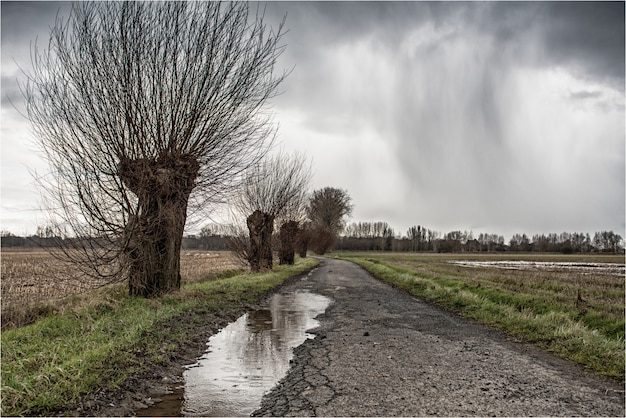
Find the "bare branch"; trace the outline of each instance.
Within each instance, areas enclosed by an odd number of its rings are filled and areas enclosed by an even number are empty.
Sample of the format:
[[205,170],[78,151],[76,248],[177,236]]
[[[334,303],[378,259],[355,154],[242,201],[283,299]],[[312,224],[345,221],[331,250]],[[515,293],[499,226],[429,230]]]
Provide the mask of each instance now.
[[[287,74],[273,75],[274,64],[284,48],[280,43],[284,24],[274,32],[267,28],[260,14],[251,20],[246,2],[79,2],[74,4],[68,21],[58,20],[52,29],[48,50],[33,50],[33,70],[24,89],[28,116],[53,173],[42,185],[50,208],[59,208],[55,215],[82,243],[71,250],[74,261],[90,265],[93,275],[100,276],[99,265],[119,265],[115,273],[139,274],[151,257],[169,258],[176,255],[154,243],[161,240],[179,241],[188,215],[204,211],[232,191],[242,173],[264,157],[275,135],[275,127],[267,103]],[[87,244],[89,237],[98,237],[97,246]]]
[[266,159],[249,169],[244,175],[239,195],[233,204],[242,214],[249,214],[256,210],[272,215],[276,218],[292,220],[300,220],[303,216],[311,174],[311,168],[304,156],[296,154],[291,155],[280,153],[270,158]]
[[[250,234],[250,263],[253,270],[272,268],[272,234],[274,230],[274,221],[278,219],[280,226],[289,221],[295,221],[295,232],[298,222],[304,217],[308,185],[311,175],[311,167],[307,165],[303,156],[297,154],[289,155],[279,153],[273,157],[269,158],[250,168],[245,174],[242,182],[240,194],[234,202],[234,206],[242,215],[247,216],[247,223]],[[292,248],[296,238],[289,238],[284,242],[290,242]]]

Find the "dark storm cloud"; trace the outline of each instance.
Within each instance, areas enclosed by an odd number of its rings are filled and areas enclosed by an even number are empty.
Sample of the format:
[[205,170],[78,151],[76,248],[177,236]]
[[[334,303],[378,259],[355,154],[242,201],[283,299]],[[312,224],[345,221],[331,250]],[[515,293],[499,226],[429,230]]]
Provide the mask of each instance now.
[[[601,219],[597,207],[614,205],[616,210],[606,217],[623,228],[623,191],[617,189],[621,183],[610,179],[625,166],[619,140],[606,145],[618,158],[614,162],[605,161],[603,156],[585,157],[587,161],[559,161],[572,152],[557,134],[573,130],[573,114],[565,114],[566,104],[559,102],[552,121],[543,115],[554,111],[542,96],[542,89],[561,88],[569,74],[623,91],[624,75],[624,27],[622,3],[456,2],[310,2],[302,3],[270,3],[272,10],[288,11],[285,61],[296,65],[285,86],[287,93],[275,102],[283,109],[301,109],[304,128],[352,141],[363,125],[375,130],[392,152],[407,184],[398,186],[396,195],[410,207],[417,207],[412,221],[404,215],[405,226],[421,217],[445,224],[456,221],[468,227],[494,225],[538,225],[538,231],[565,219],[561,224],[574,224],[577,217]],[[566,205],[580,175],[571,176],[570,184],[559,172],[569,164],[593,166],[605,192],[571,210]],[[565,101],[590,103],[607,113],[623,107],[623,99],[608,98],[605,91],[574,85],[562,95]],[[361,163],[374,169],[375,155]],[[436,213],[422,209],[426,200]],[[360,197],[360,201],[370,205],[372,197]],[[338,179],[351,174],[337,171]],[[551,216],[560,212],[572,216]]]
[[36,47],[40,49],[47,47],[49,31],[57,16],[61,18],[69,11],[69,2],[22,2],[2,1],[1,6],[1,34],[2,56],[2,106],[8,108],[14,105],[20,106],[23,100],[23,96],[18,86],[18,80],[25,80],[24,72],[30,68],[31,48]]
[[[1,31],[3,48],[8,45],[18,43],[21,45],[30,40],[34,41],[35,37],[38,33],[47,34],[50,27],[54,25],[54,19],[58,12],[61,12],[59,16],[63,16],[63,11],[69,10],[69,4],[66,2],[57,2],[53,1],[45,2],[32,2],[28,1],[24,2],[4,1],[1,4],[2,18],[2,27]],[[47,44],[47,37],[43,37],[42,41]]]
[[[274,28],[286,13],[285,51],[275,69],[294,69],[281,88],[285,92],[273,100],[282,140],[296,148],[303,147],[316,162],[316,187],[333,186],[346,187],[356,203],[355,220],[388,220],[400,233],[418,222],[443,231],[468,227],[487,232],[555,232],[578,229],[593,232],[592,228],[624,228],[624,3],[588,2],[272,2],[259,4]],[[44,47],[59,6],[66,15],[68,4],[54,2],[32,3],[2,2],[2,100],[19,96],[11,84],[17,68],[9,62],[15,57],[20,64],[29,63],[29,42],[39,34],[39,44]]]
[[606,80],[615,86],[623,89],[624,83],[624,68],[625,52],[624,35],[625,31],[624,2],[579,2],[567,3],[555,2],[541,6],[545,11],[542,22],[545,27],[546,54],[550,59],[563,64],[578,67],[585,75],[602,80]]
[[517,57],[523,64],[526,59],[532,64],[532,55],[540,56],[540,60],[535,65],[558,65],[573,67],[583,75],[603,81],[607,81],[623,89],[625,49],[624,37],[625,25],[623,2],[566,2],[530,2],[440,3],[430,4],[433,18],[443,22],[456,12],[456,24],[492,37],[504,55],[512,51],[518,53]]
[[316,49],[338,42],[349,42],[366,35],[372,35],[392,49],[412,29],[428,22],[439,28],[444,25],[454,27],[458,36],[485,35],[498,45],[499,53],[494,59],[516,59],[521,64],[574,66],[585,75],[623,87],[625,50],[624,39],[624,2],[389,2],[281,2],[270,4],[273,10],[288,11],[288,23],[298,35],[286,37],[296,43],[287,53],[307,60]]

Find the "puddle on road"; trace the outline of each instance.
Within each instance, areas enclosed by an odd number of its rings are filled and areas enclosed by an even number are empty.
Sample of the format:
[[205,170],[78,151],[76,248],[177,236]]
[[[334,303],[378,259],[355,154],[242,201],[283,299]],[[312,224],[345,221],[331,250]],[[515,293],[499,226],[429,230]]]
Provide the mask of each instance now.
[[291,293],[280,293],[273,295],[265,309],[248,312],[209,339],[207,352],[195,364],[188,367],[183,376],[185,383],[171,394],[161,397],[164,401],[136,413],[140,416],[238,416],[249,415],[259,407],[263,394],[271,389],[287,373],[294,348],[314,336],[306,331],[320,325],[314,318],[325,311],[330,302],[329,298],[303,290]]

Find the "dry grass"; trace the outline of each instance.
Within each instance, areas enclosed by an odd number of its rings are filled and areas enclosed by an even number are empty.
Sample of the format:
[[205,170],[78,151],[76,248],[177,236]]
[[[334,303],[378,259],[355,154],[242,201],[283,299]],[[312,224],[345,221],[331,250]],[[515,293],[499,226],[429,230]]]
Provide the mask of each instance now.
[[84,292],[100,286],[102,284],[93,280],[89,280],[81,276],[79,272],[58,260],[46,251],[41,250],[25,251],[10,251],[2,250],[1,273],[2,306],[3,310],[8,307],[29,305],[34,303],[45,302],[61,299],[70,295]]
[[[73,296],[93,293],[95,289],[105,286],[106,282],[96,280],[85,276],[75,269],[59,260],[45,250],[1,250],[1,290],[2,324],[3,329],[29,324],[37,317],[62,310],[68,299]],[[181,256],[181,274],[183,283],[192,283],[210,279],[220,273],[243,268],[231,252],[182,251]]]
[[188,250],[181,253],[181,275],[183,283],[192,283],[209,279],[217,273],[233,270],[243,269],[241,261],[229,251],[210,251],[212,252],[202,251]]
[[[594,311],[604,318],[615,320],[623,319],[625,314],[624,307],[625,284],[624,279],[624,257],[619,255],[557,255],[553,254],[529,255],[471,255],[459,254],[440,256],[430,256],[398,254],[380,256],[380,259],[395,266],[406,268],[424,275],[462,282],[467,286],[509,293],[537,300],[550,307],[557,307],[564,310],[575,309],[581,317]],[[513,264],[510,268],[493,265],[470,265],[474,262],[501,262],[505,260]],[[515,267],[515,261],[529,264]],[[567,264],[578,264],[578,268],[573,268]],[[467,265],[458,264],[460,260],[464,261]],[[615,266],[610,269],[599,266]]]

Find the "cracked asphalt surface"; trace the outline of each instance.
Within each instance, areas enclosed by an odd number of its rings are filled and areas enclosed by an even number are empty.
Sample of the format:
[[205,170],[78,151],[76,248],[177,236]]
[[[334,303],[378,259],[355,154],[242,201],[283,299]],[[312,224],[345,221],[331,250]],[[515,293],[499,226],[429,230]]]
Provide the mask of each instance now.
[[422,301],[379,281],[355,264],[342,260],[323,259],[322,263],[306,277],[290,286],[304,288],[332,299],[331,306],[319,317],[320,327],[313,331],[317,335],[294,350],[294,358],[288,375],[270,392],[264,396],[261,406],[253,415],[264,416],[565,416],[624,416],[624,387],[618,383],[595,377],[579,367],[565,362],[533,346],[516,341],[500,332],[446,311],[439,307]]

